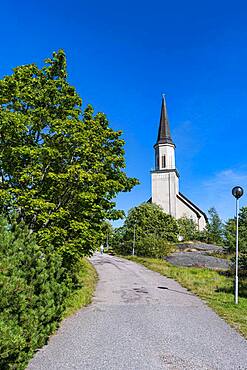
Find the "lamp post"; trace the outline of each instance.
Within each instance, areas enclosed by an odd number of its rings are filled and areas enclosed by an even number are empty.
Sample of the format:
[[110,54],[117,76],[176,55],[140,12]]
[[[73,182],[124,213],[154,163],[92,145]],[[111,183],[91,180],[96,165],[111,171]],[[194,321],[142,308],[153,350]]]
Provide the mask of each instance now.
[[238,230],[239,212],[239,198],[243,195],[244,191],[242,187],[238,186],[237,186],[232,189],[232,194],[236,199],[236,255],[235,274],[235,304],[238,304]]
[[133,245],[132,254],[134,257],[135,253],[135,247],[136,233],[136,225],[134,224],[133,239]]
[[106,245],[106,249],[108,252],[109,246],[109,236],[107,231]]

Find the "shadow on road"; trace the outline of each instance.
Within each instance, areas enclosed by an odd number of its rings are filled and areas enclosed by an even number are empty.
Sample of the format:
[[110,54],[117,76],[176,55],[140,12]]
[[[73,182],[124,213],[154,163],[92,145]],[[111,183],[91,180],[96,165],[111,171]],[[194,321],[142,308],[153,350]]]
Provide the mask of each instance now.
[[182,294],[193,296],[195,295],[193,294],[185,292],[182,292],[177,290],[171,289],[167,287],[163,286],[158,286],[157,288],[171,291],[176,292]]

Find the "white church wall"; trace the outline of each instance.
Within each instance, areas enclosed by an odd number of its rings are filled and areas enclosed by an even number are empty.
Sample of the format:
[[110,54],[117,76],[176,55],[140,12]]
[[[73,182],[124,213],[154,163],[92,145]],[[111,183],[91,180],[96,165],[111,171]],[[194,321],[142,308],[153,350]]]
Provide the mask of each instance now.
[[178,180],[177,176],[175,172],[164,172],[161,171],[157,172],[152,172],[152,202],[162,207],[166,213],[170,214],[176,218],[176,195],[178,192]]
[[[191,219],[197,224],[200,231],[204,229],[206,225],[206,221],[204,215],[198,211],[191,209],[192,208],[188,206],[182,201],[178,198],[177,199],[177,206],[176,211],[177,219],[184,217]],[[198,214],[198,212],[201,217],[199,219],[197,215]]]
[[204,216],[202,216],[199,221],[199,229],[200,231],[204,230],[207,224]]

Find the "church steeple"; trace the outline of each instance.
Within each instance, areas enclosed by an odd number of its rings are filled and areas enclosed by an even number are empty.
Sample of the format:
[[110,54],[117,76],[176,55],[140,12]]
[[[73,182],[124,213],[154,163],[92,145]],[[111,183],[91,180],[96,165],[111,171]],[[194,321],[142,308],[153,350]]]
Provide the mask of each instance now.
[[151,202],[160,206],[164,211],[177,219],[185,217],[194,221],[198,226],[198,230],[203,230],[206,226],[207,219],[205,214],[187,198],[180,193],[179,188],[179,174],[176,168],[175,159],[175,145],[173,142],[171,135],[166,106],[165,96],[163,94],[162,98],[162,102],[160,120],[157,140],[154,146],[155,154],[155,169],[151,171],[152,181],[152,193]]
[[159,127],[157,140],[154,146],[155,152],[155,170],[176,170],[175,163],[175,145],[172,140],[170,130],[166,106],[165,96],[162,94],[162,101]]
[[170,144],[174,145],[174,144],[171,137],[170,129],[167,112],[166,105],[165,96],[163,93],[162,98],[162,102],[160,118],[160,122],[159,127],[157,140],[156,145],[161,144]]

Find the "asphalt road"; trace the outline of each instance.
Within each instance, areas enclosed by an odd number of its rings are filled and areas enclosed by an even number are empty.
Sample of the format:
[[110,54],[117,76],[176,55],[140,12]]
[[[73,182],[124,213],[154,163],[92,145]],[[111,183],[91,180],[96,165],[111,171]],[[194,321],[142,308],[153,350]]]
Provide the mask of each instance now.
[[247,369],[247,341],[231,328],[199,299],[175,282],[132,262],[115,257],[97,254],[91,259],[98,272],[99,281],[92,304],[66,320],[62,324],[56,335],[52,336],[47,346],[39,351],[29,365],[29,370],[150,370],[159,370],[170,369],[174,370],[239,369]]

